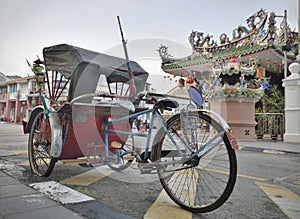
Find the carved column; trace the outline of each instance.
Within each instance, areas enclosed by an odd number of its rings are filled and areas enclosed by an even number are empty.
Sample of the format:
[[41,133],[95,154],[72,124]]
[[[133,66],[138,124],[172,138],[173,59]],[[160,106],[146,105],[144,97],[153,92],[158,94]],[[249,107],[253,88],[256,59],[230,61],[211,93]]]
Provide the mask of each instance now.
[[299,143],[300,141],[300,76],[299,72],[300,70],[300,64],[296,63],[292,63],[289,67],[289,72],[290,70],[291,74],[288,78],[284,79],[283,80],[283,85],[285,88],[285,128],[284,141],[289,142]]

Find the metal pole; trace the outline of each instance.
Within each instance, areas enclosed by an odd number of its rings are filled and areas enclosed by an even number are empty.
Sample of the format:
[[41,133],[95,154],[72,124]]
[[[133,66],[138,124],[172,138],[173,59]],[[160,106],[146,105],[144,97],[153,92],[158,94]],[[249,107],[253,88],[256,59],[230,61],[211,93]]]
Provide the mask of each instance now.
[[132,97],[135,97],[136,95],[136,87],[134,77],[134,72],[132,70],[131,65],[128,54],[126,45],[127,41],[125,41],[123,34],[123,33],[119,16],[117,16],[119,26],[122,40],[124,50],[127,64],[128,71],[130,78],[129,86],[129,90],[130,94],[128,94]]
[[118,15],[117,18],[118,22],[121,35],[123,47],[124,51],[127,64],[128,70],[129,71],[131,71],[131,66],[128,54],[126,45],[127,43],[124,38],[123,32],[122,29],[120,19]]
[[297,54],[296,59],[299,63],[300,59],[300,33],[299,35],[300,27],[300,0],[298,0],[298,56]]
[[[288,40],[287,31],[287,10],[284,10],[284,39],[286,45]],[[288,78],[287,77],[288,70],[287,55],[287,51],[284,51],[284,79]]]

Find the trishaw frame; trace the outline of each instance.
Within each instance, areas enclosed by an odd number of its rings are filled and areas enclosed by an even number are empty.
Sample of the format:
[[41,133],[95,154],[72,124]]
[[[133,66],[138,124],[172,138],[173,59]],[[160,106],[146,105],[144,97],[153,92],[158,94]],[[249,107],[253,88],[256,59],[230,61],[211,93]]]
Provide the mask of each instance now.
[[[162,116],[161,112],[178,107],[178,102],[167,99],[158,100],[152,97],[153,107],[141,111],[133,112],[129,115],[114,118],[106,116],[101,117],[104,127],[104,158],[91,165],[117,164],[126,154],[132,154],[142,168],[145,163],[150,172],[155,169],[165,190],[172,200],[184,209],[197,213],[211,211],[221,206],[229,197],[234,187],[237,173],[236,155],[233,149],[237,149],[237,144],[226,121],[219,115],[209,110],[196,108],[196,101],[191,102],[186,109],[166,120]],[[134,68],[141,71],[137,74],[142,78],[132,78],[133,71],[128,78],[128,72],[124,71],[125,67],[115,68],[115,63],[112,67],[106,66],[102,68],[98,62],[93,59],[99,54],[63,44],[48,48],[49,51],[56,49],[54,55],[50,57],[52,67],[47,70],[47,57],[44,53],[46,69],[46,81],[48,85],[49,97],[49,104],[41,95],[43,106],[39,106],[32,111],[32,116],[24,130],[25,134],[30,132],[29,145],[30,167],[38,174],[42,176],[49,176],[56,161],[60,159],[69,136],[69,124],[73,124],[73,118],[72,108],[81,97],[90,98],[95,97],[81,91],[76,94],[72,93],[80,77],[90,62],[92,63],[91,72],[85,73],[99,73],[101,69],[107,74],[112,73],[110,80],[118,80],[119,73],[124,76],[119,78],[121,82],[130,83],[134,80],[142,80],[148,74],[136,64]],[[144,137],[146,138],[145,152],[139,154],[132,150],[124,150],[123,145],[110,152],[110,134]],[[207,173],[209,177],[215,175],[216,185],[223,184],[217,194],[215,198],[209,199],[202,204],[196,197],[202,188],[198,179]],[[150,114],[150,124],[146,134],[137,132],[129,131],[118,129],[109,129],[110,125],[132,120],[146,114]],[[183,199],[173,190],[174,184],[173,179],[179,175],[192,183],[195,191],[192,197],[193,201]],[[56,102],[63,91],[55,90],[57,76],[65,67],[67,83],[71,83],[68,98],[69,103],[61,106]],[[44,174],[40,174],[33,163],[35,151],[42,153],[49,153],[51,170],[47,170]],[[96,95],[113,100],[120,98],[133,101],[149,100],[140,96],[134,100],[130,93],[126,96],[115,93]],[[50,128],[44,133],[40,133],[40,127],[34,124],[36,115],[41,115],[41,109],[44,116],[41,124],[45,121],[50,122]],[[224,171],[220,165],[216,171],[205,167],[212,162],[220,162],[216,157],[219,152],[224,158]],[[64,52],[70,50],[77,59],[75,68],[68,61],[72,58],[63,56],[60,48]],[[153,133],[154,121],[157,117],[161,126],[154,137],[152,147],[150,152],[150,142]],[[202,102],[201,95],[194,86],[190,92],[192,100],[199,96]],[[104,107],[102,103],[89,104],[83,100],[87,107]],[[48,70],[52,70],[52,78],[55,82],[50,87]],[[220,174],[224,174],[224,181],[218,182]],[[57,60],[64,60],[60,63],[56,66]],[[62,75],[59,80],[59,85],[63,79]],[[100,115],[88,115],[95,118]],[[73,79],[73,72],[78,73]],[[60,110],[65,106],[70,109]],[[39,147],[44,148],[42,152],[39,151]],[[194,110],[189,110],[191,105]],[[172,179],[168,178],[172,173]],[[181,187],[187,187],[178,183]],[[54,77],[53,71],[57,72]],[[68,85],[64,84],[63,89]],[[93,79],[97,76],[93,75]]]

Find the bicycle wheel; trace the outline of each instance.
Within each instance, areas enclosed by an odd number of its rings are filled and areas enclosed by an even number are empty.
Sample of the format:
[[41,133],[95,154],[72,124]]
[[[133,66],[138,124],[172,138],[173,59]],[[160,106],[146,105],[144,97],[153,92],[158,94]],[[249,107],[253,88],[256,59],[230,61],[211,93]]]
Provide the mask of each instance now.
[[49,119],[45,117],[44,111],[39,111],[35,117],[29,134],[28,147],[28,152],[30,167],[33,172],[40,176],[46,177],[50,175],[55,165],[56,160],[50,156],[51,140],[51,129]]
[[[134,159],[134,157],[131,152],[134,151],[134,140],[133,136],[128,136],[128,138],[124,145],[123,145],[121,149],[116,149],[117,161],[117,163],[111,163],[107,165],[112,169],[116,171],[121,171],[129,167],[132,163]],[[124,155],[121,154],[124,153]]]
[[[173,116],[166,122],[168,131],[174,140],[173,142],[162,128],[155,137],[153,149],[154,155],[152,159],[156,162],[158,174],[163,187],[170,198],[182,208],[195,213],[202,213],[211,211],[221,206],[229,197],[234,187],[237,174],[237,164],[235,152],[231,147],[230,143],[222,127],[214,120],[201,112],[189,112],[188,117],[178,114]],[[187,159],[191,156],[195,156],[191,159]],[[175,141],[178,147],[175,146]],[[199,149],[202,149],[198,154]]]

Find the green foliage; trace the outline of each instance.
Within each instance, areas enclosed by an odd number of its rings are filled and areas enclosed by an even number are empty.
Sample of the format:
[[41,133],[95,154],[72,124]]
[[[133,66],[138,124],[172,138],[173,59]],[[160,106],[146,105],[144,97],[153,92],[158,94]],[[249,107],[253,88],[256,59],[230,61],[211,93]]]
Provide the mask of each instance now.
[[284,96],[281,90],[278,89],[278,85],[273,85],[270,90],[266,92],[264,96],[263,95],[262,100],[264,112],[271,113],[284,113],[284,109],[285,105],[284,100]]

